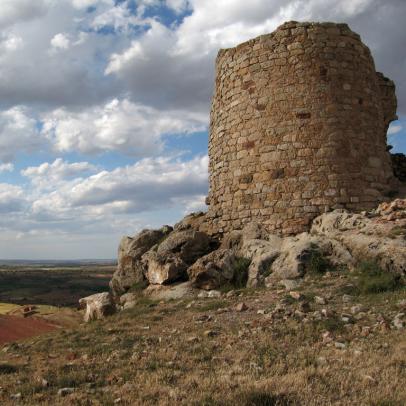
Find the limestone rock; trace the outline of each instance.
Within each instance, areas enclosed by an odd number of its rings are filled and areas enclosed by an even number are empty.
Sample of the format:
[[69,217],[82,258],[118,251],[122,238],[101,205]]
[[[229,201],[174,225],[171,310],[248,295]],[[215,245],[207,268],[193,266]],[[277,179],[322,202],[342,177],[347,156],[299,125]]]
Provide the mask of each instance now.
[[144,290],[143,294],[153,299],[160,300],[168,300],[186,298],[191,298],[195,296],[196,292],[193,288],[190,282],[183,282],[167,286],[163,285],[150,285]]
[[272,286],[276,280],[277,281],[284,279],[295,279],[301,277],[305,274],[306,265],[310,259],[312,251],[317,247],[317,239],[314,239],[306,233],[303,233],[295,237],[286,237],[282,242],[280,255],[275,259],[270,268],[270,275],[265,280],[265,286]]
[[221,242],[220,249],[232,249],[236,251],[240,250],[243,239],[243,234],[241,230],[234,230],[230,232],[226,234],[225,234]]
[[120,304],[124,310],[129,309],[133,307],[135,307],[136,303],[137,303],[138,295],[132,292],[129,292],[121,296],[120,297],[120,301],[119,299]]
[[189,229],[193,229],[197,231],[199,231],[201,227],[205,220],[205,213],[203,212],[198,212],[194,213],[191,213],[186,216],[179,222],[175,224],[174,229],[176,231],[183,231]]
[[157,248],[157,254],[161,257],[166,257],[172,254],[177,256],[188,265],[192,265],[198,258],[208,253],[211,249],[210,240],[207,234],[191,229],[187,229],[182,231],[173,231]]
[[275,259],[279,256],[282,243],[282,239],[276,236],[269,236],[270,240],[250,239],[245,239],[244,235],[242,246],[239,251],[239,256],[251,259],[251,262],[248,271],[248,276],[247,287],[255,287],[263,285],[265,278],[269,272],[271,265]]
[[170,253],[160,254],[154,250],[149,250],[142,258],[142,262],[146,270],[146,278],[150,284],[166,284],[180,279],[185,276],[185,272],[187,267],[186,263],[178,255]]
[[237,259],[234,252],[231,250],[220,250],[215,251],[197,260],[187,271],[189,278],[195,288],[210,290],[215,289],[228,282],[231,282],[234,276],[235,268],[235,264]]
[[[321,215],[314,220],[311,230],[312,234],[325,237],[337,241],[348,250],[355,259],[359,261],[371,260],[377,262],[382,269],[405,276],[406,274],[406,241],[402,235],[398,236],[396,231],[405,229],[406,225],[406,220],[393,222],[380,217],[369,218],[365,215],[350,213],[344,210],[335,210],[335,211]],[[401,209],[402,204],[396,203],[398,212],[406,209]],[[381,208],[379,212],[385,211]]]
[[148,251],[154,245],[160,240],[169,234],[173,230],[168,225],[158,230],[144,230],[142,231],[134,237],[123,237],[121,240],[118,251],[118,265],[110,283],[110,287],[114,295],[118,296],[124,293],[133,285],[141,282],[145,279],[144,274],[144,268],[141,259],[142,255]]
[[87,322],[94,320],[102,319],[116,312],[116,307],[109,292],[103,292],[86,297],[79,300],[79,305],[82,307],[86,307],[84,318],[84,321]]

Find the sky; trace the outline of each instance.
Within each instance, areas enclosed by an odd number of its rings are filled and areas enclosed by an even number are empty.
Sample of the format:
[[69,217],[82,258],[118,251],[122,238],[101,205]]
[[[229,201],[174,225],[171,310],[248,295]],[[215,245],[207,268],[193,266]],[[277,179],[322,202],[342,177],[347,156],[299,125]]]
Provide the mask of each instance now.
[[286,20],[346,22],[371,49],[378,70],[395,81],[397,88],[399,120],[392,123],[387,138],[396,152],[406,152],[406,0],[57,0],[0,0],[0,259],[58,259],[115,258],[121,235],[133,235],[144,228],[157,228],[164,224],[173,224],[191,211],[203,210],[208,188],[208,163],[207,150],[210,101],[214,83],[214,60],[219,49],[234,46],[243,41],[274,30]]

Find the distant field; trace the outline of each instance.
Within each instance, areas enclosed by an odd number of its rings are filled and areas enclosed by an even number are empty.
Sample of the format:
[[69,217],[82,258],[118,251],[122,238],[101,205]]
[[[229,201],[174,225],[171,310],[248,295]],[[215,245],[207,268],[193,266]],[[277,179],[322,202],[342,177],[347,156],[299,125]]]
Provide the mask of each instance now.
[[[114,264],[67,264],[59,265],[55,263],[49,264],[14,264],[0,265],[0,303],[25,304],[43,304],[55,306],[77,306],[78,300],[83,297],[99,292],[104,291],[108,289],[108,283],[115,268]],[[3,307],[7,306],[2,304]]]

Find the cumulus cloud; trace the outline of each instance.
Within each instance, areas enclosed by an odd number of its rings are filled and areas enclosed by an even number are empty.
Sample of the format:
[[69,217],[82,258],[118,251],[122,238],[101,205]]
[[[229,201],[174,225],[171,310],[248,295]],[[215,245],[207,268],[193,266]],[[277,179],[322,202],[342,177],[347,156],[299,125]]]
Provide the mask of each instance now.
[[25,108],[21,107],[14,107],[8,110],[0,112],[0,161],[10,162],[18,152],[31,152],[42,147],[44,145],[44,141],[39,132],[36,120],[29,116]]
[[72,0],[72,3],[74,7],[78,9],[82,9],[90,7],[95,5],[99,3],[101,1],[99,0]]
[[11,163],[4,163],[6,164],[2,163],[4,164],[0,164],[0,173],[3,172],[13,172],[14,170],[14,165]]
[[163,112],[149,107],[135,104],[126,99],[122,100],[116,99],[100,107],[95,107],[82,112],[76,113],[61,109],[55,111],[45,116],[43,120],[43,133],[52,143],[55,149],[62,152],[73,151],[79,151],[85,153],[97,153],[109,151],[119,151],[125,154],[136,156],[156,155],[163,150],[162,136],[169,134],[186,134],[205,129],[206,117],[188,112],[170,111]]
[[402,126],[398,124],[394,124],[389,127],[387,134],[390,135],[394,135],[398,133],[402,130]]
[[31,179],[32,183],[37,187],[44,189],[52,188],[58,185],[60,181],[78,178],[80,178],[85,175],[96,171],[97,167],[87,162],[80,162],[70,163],[65,161],[61,158],[57,158],[53,163],[46,162],[36,167],[29,167],[21,171],[22,175]]
[[56,49],[68,49],[70,46],[70,41],[66,34],[62,33],[57,33],[51,40],[51,46]]
[[70,199],[73,206],[88,206],[95,205],[116,204],[115,209],[119,211],[138,212],[146,210],[152,210],[159,207],[170,207],[179,199],[191,198],[195,200],[196,196],[201,196],[207,192],[207,179],[208,157],[204,156],[185,162],[172,160],[168,158],[144,159],[133,165],[111,171],[104,171],[90,177],[75,186],[71,191]]
[[302,20],[348,22],[353,29],[361,34],[363,38],[372,49],[378,68],[397,82],[401,110],[406,111],[406,89],[402,77],[406,64],[406,58],[403,52],[398,52],[405,40],[402,20],[406,17],[406,3],[398,0],[385,1],[369,0],[344,0],[340,1],[300,0],[293,1],[275,0],[271,1],[253,0],[249,2],[234,0],[223,2],[215,0],[191,0],[185,4],[193,11],[173,30],[156,21],[151,22],[149,30],[143,35],[132,41],[131,45],[119,53],[113,53],[105,71],[107,75],[114,76],[129,85],[133,98],[147,104],[162,108],[173,106],[208,112],[214,77],[214,59],[219,48],[230,47],[255,36],[270,32],[287,20]]
[[20,211],[23,207],[25,203],[24,192],[22,188],[18,186],[13,185],[4,183],[0,183],[0,213],[4,214],[7,213],[12,213]]
[[23,42],[22,38],[11,33],[2,33],[4,34],[0,34],[0,49],[4,52],[10,52],[15,51],[23,47]]

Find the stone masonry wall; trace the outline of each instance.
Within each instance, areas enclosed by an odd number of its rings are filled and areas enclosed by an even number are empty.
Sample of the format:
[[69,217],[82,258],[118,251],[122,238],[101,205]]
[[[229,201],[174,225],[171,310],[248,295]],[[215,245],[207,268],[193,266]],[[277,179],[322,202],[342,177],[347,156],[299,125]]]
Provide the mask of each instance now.
[[285,235],[306,231],[311,220],[321,213],[337,208],[347,208],[356,212],[376,206],[395,185],[386,140],[387,127],[396,117],[396,100],[393,82],[376,72],[370,51],[361,41],[359,35],[351,31],[346,24],[288,22],[279,27],[275,32],[255,38],[234,48],[220,50],[216,62],[216,85],[212,102],[209,146],[210,172],[209,208],[207,217],[209,233],[221,233],[240,228],[251,220],[259,221],[270,231]]

